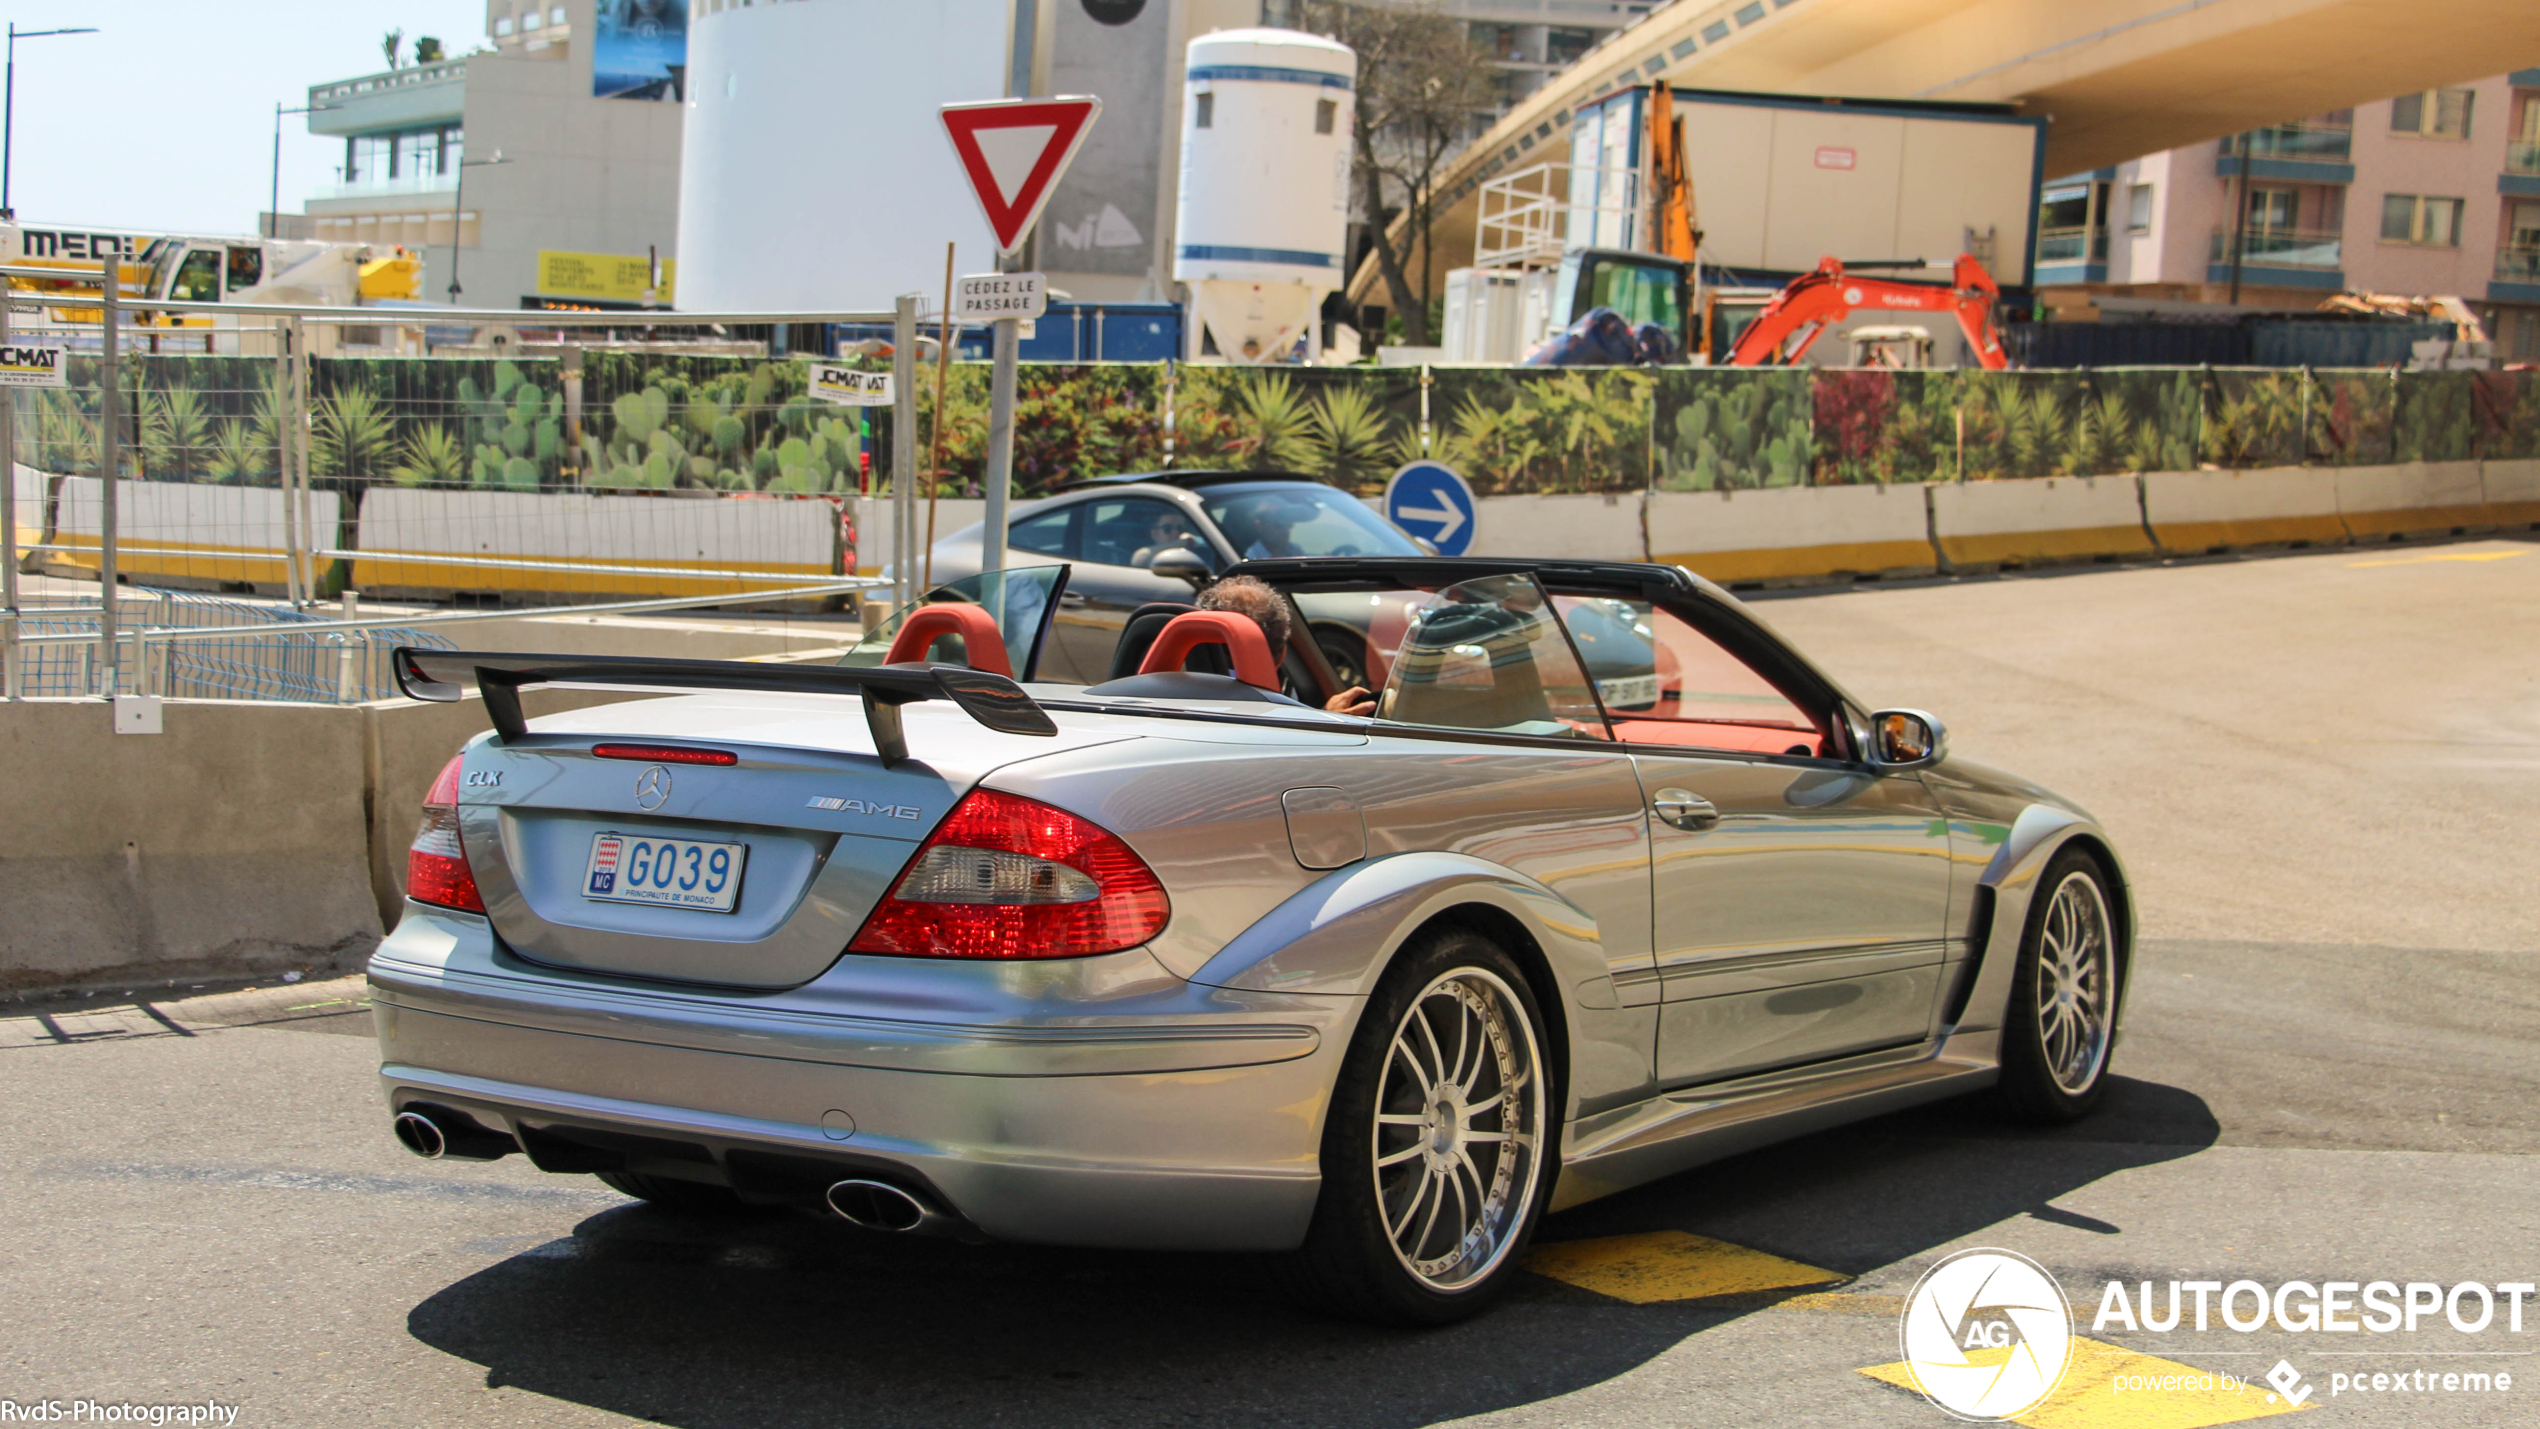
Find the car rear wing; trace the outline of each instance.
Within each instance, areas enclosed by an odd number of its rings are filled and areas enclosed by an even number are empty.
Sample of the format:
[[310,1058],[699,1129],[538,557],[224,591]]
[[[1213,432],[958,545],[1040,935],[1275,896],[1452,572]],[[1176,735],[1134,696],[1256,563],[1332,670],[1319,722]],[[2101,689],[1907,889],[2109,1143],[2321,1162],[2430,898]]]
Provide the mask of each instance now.
[[860,696],[877,751],[887,767],[909,758],[898,706],[917,701],[948,699],[981,725],[1003,733],[1053,737],[1058,729],[1047,713],[1014,680],[954,664],[912,663],[866,667],[812,666],[747,662],[455,651],[398,646],[390,660],[399,688],[412,699],[453,703],[465,698],[464,684],[475,683],[502,742],[515,743],[527,733],[518,691],[530,685],[554,685],[641,690],[730,690]]

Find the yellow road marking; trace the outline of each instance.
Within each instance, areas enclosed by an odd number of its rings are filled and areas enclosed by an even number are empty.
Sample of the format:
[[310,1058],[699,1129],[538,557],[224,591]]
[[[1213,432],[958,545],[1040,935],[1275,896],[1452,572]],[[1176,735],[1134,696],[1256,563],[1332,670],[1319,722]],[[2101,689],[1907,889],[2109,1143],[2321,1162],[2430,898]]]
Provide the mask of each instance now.
[[2524,550],[2453,553],[2433,553],[2403,558],[2349,562],[2349,566],[2355,568],[2403,566],[2439,562],[2484,562],[2516,557],[2529,553]]
[[[2071,1340],[2072,1359],[2058,1388],[2037,1407],[2011,1421],[2035,1429],[2203,1429],[2317,1406],[2288,1404],[2261,1382],[2225,1387],[2221,1374],[2077,1336]],[[1906,1362],[1894,1362],[1860,1369],[1859,1373],[1919,1394],[1919,1389]],[[1981,1362],[1988,1353],[2007,1357],[2004,1351],[1970,1353],[1971,1361]]]
[[1848,1277],[1756,1250],[1680,1231],[1667,1231],[1536,1245],[1523,1262],[1528,1270],[1606,1296],[1636,1304],[1672,1302],[1839,1283]]

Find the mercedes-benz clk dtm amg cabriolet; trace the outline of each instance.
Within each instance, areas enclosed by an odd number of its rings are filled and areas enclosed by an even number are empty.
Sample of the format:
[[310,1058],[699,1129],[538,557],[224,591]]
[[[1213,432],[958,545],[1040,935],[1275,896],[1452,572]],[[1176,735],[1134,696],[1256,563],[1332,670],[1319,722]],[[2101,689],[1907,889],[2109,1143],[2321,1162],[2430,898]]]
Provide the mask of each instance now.
[[[1422,1323],[1468,1315],[1506,1284],[1540,1216],[1778,1138],[1981,1088],[2028,1119],[2076,1118],[2102,1094],[2128,968],[2132,909],[2111,840],[2081,808],[2029,782],[1948,756],[1938,720],[1857,702],[1722,590],[1675,567],[1414,557],[1255,560],[1234,568],[1271,586],[1287,621],[1159,603],[1127,620],[1113,678],[1085,687],[1035,679],[1067,567],[991,572],[933,592],[833,666],[399,650],[400,684],[424,700],[480,691],[493,725],[441,773],[412,849],[406,914],[369,967],[395,1133],[424,1156],[527,1158],[677,1208],[800,1204],[876,1229],[1082,1246],[1273,1252],[1292,1286],[1343,1314]],[[519,691],[539,684],[686,692],[524,720]],[[1334,632],[1345,631],[1373,713],[1332,713]]]

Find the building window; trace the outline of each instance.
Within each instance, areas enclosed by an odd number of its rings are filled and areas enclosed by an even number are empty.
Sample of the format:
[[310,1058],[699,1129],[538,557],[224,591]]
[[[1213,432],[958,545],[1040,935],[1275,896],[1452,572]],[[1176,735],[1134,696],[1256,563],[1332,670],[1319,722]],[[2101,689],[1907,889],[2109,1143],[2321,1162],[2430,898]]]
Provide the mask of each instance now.
[[2382,213],[2381,236],[2383,241],[2446,247],[2459,247],[2464,200],[2456,198],[2385,194]]
[[1195,97],[1194,116],[1194,127],[1200,129],[1209,129],[1213,127],[1213,92],[1203,91]]
[[506,15],[496,19],[493,23],[492,30],[493,36],[497,38],[509,37],[513,32],[514,22],[510,16]]
[[2250,191],[2248,225],[2251,231],[2261,233],[2294,228],[2297,210],[2297,192],[2288,188],[2254,188]]
[[2474,92],[2467,89],[2439,89],[2396,97],[2392,102],[2391,132],[2465,140],[2469,135]]
[[2127,226],[2130,233],[2146,233],[2152,228],[2154,209],[2154,186],[2150,184],[2133,184],[2128,188],[2127,209]]
[[520,29],[525,32],[543,28],[543,14],[540,8],[534,6],[520,19]]
[[549,27],[554,28],[564,27],[567,22],[567,13],[565,8],[560,5],[553,8],[549,17]]
[[1328,135],[1334,133],[1337,113],[1337,101],[1329,99],[1319,99],[1316,105],[1315,132],[1319,135]]

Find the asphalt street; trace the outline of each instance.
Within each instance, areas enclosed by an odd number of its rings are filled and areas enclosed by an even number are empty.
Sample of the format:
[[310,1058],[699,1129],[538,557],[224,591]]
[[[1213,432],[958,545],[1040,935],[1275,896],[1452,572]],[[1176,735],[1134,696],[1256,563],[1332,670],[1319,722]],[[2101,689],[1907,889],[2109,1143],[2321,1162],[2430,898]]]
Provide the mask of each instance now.
[[[1959,754],[2016,770],[2074,796],[2111,826],[2131,863],[2144,939],[2111,1099],[2094,1118],[2051,1134],[2007,1128],[1978,1100],[1889,1117],[1735,1159],[1551,1218],[1543,1238],[1573,1247],[1724,1244],[1797,1262],[1804,1285],[1706,1298],[1625,1298],[1545,1273],[1478,1322],[1419,1334],[1319,1321],[1286,1307],[1247,1260],[982,1247],[884,1237],[789,1214],[736,1222],[683,1219],[525,1164],[418,1163],[388,1137],[356,982],[0,1010],[0,1400],[222,1401],[246,1424],[828,1426],[1251,1424],[1408,1425],[1946,1425],[1921,1398],[1859,1372],[1898,1359],[1900,1299],[1940,1254],[1978,1245],[2019,1251],[2053,1271],[2103,1353],[2250,1380],[2292,1363],[2326,1424],[2452,1425],[2540,1423],[2540,1303],[2523,1333],[2456,1333],[2437,1314],[2412,1334],[2092,1330],[2107,1281],[2540,1281],[2535,960],[2540,914],[2540,545],[2489,540],[1868,588],[1759,600],[1763,614],[1867,701],[1938,712]],[[2106,1388],[2029,1424],[2194,1426],[2284,1412],[2263,1385],[2200,1401]],[[2332,1374],[2476,1369],[2513,1375],[2510,1392],[2330,1392]]]

